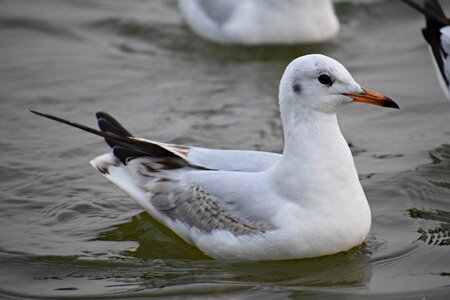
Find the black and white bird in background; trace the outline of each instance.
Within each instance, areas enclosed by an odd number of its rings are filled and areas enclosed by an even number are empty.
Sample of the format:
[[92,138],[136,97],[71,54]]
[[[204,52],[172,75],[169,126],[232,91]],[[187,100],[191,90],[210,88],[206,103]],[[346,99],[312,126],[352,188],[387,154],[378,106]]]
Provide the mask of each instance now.
[[423,36],[429,45],[432,54],[435,67],[440,84],[448,100],[450,100],[450,60],[449,56],[450,50],[450,19],[447,18],[438,0],[425,0],[424,7],[411,0],[401,0],[426,16],[426,27],[422,29]]

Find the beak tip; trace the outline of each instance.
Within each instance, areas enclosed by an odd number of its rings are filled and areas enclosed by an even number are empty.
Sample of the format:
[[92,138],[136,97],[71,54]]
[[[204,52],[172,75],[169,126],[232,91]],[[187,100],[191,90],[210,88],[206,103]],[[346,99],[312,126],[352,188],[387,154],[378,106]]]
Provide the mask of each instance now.
[[393,99],[387,98],[383,101],[382,105],[383,107],[387,107],[396,109],[400,109],[400,108],[397,103],[392,100]]

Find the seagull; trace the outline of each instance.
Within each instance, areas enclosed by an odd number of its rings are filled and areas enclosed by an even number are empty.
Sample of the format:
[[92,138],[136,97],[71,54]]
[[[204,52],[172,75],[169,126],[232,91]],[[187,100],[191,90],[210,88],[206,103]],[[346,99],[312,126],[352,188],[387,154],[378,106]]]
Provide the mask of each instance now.
[[440,85],[448,100],[450,100],[450,59],[449,55],[450,51],[450,19],[447,18],[440,4],[437,0],[426,0],[423,8],[415,2],[410,0],[402,0],[402,1],[425,15],[426,19],[426,27],[422,29],[422,33],[429,46],[429,48],[432,54],[434,65]]
[[30,111],[38,115],[79,128],[105,138],[112,151],[92,159],[91,165],[132,198],[156,220],[166,226],[188,243],[193,245],[212,258],[226,260],[280,260],[324,256],[348,250],[361,244],[367,236],[371,225],[371,212],[359,180],[350,149],[339,128],[336,113],[340,107],[351,103],[360,102],[399,109],[394,101],[380,93],[360,86],[340,63],[333,59],[319,54],[312,54],[297,58],[288,65],[281,79],[279,90],[279,101],[285,144],[282,154],[257,151],[211,149],[170,144],[135,137],[113,117],[103,111],[96,114],[99,130],[51,115],[35,111]]
[[203,38],[217,43],[228,44],[256,45],[261,44],[288,44],[322,42],[338,35],[340,25],[331,0],[206,0],[179,0],[179,8],[188,26],[197,34]]

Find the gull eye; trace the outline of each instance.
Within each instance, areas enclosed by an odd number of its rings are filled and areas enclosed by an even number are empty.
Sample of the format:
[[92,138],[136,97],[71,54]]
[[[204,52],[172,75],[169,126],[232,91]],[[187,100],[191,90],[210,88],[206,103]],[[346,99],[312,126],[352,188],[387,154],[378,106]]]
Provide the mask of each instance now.
[[330,76],[325,74],[323,74],[318,77],[318,80],[322,85],[331,86],[333,82]]

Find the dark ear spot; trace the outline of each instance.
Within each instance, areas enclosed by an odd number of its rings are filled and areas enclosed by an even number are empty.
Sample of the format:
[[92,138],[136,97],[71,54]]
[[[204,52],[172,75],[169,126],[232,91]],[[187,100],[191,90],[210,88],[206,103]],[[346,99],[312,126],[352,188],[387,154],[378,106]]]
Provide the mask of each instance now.
[[301,93],[302,89],[300,84],[296,83],[294,84],[293,84],[292,88],[294,92],[294,93],[299,94]]

